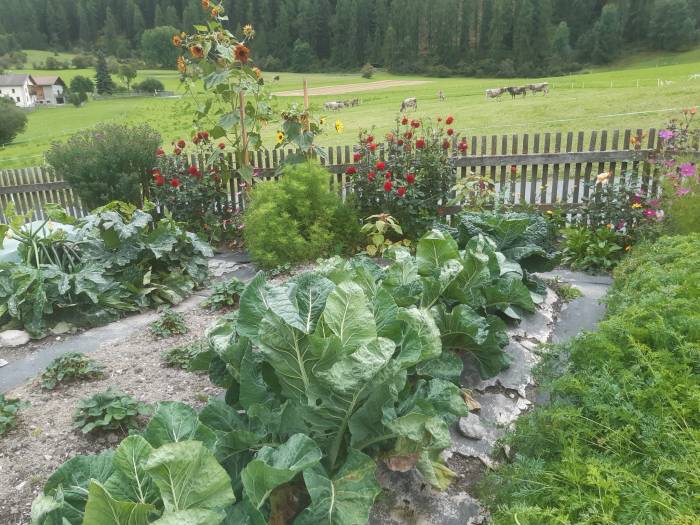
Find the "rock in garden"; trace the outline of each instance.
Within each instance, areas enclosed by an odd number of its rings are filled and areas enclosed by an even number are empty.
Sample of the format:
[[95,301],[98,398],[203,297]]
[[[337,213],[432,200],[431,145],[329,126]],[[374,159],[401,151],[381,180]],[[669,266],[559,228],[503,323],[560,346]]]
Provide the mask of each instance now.
[[8,361],[3,359],[0,359],[0,369],[8,364]]
[[21,330],[7,330],[0,333],[0,346],[11,347],[15,347],[23,345],[29,342],[30,338],[29,334],[25,331]]
[[479,416],[473,413],[469,413],[467,416],[460,418],[459,425],[459,429],[462,435],[468,438],[477,440],[483,438],[486,432],[486,431],[482,424]]

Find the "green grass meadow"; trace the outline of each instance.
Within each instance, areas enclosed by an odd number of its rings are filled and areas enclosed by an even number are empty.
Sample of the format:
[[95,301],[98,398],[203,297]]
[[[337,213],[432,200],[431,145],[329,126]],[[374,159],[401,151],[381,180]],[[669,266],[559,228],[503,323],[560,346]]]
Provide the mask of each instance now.
[[[279,73],[280,81],[273,81],[274,72],[265,75],[274,92],[301,89],[305,77],[310,87],[368,83],[383,80],[426,80],[424,84],[335,95],[311,96],[311,103],[320,113],[325,101],[361,98],[361,105],[329,114],[328,132],[318,139],[322,146],[353,144],[360,129],[374,129],[375,134],[382,134],[391,128],[404,97],[418,97],[417,117],[455,116],[455,129],[464,135],[499,134],[627,129],[658,127],[682,108],[700,105],[700,80],[688,80],[689,75],[700,73],[700,48],[688,52],[671,55],[641,54],[623,58],[616,67],[606,67],[570,76],[541,79],[430,78],[417,76],[401,76],[379,73],[370,80],[363,79],[357,74],[307,74]],[[84,107],[38,108],[30,113],[27,130],[10,145],[0,149],[0,169],[43,164],[43,154],[53,141],[63,141],[74,133],[104,122],[136,124],[144,121],[157,129],[166,141],[188,136],[192,132],[191,112],[175,71],[141,70],[137,82],[147,77],[159,78],[168,89],[184,97],[163,99],[150,97],[91,101]],[[513,100],[507,95],[498,100],[485,100],[484,89],[533,82],[540,80],[550,81],[551,89],[549,96],[533,95]],[[59,74],[68,84],[75,75],[93,76],[94,70],[23,71],[38,75]],[[274,123],[265,128],[265,143],[272,145],[277,127]],[[283,108],[302,97],[277,97],[278,107]],[[345,130],[337,135],[332,125],[336,119],[342,120]],[[657,87],[657,79],[674,82],[664,87]],[[436,96],[441,89],[448,99],[442,103]]]

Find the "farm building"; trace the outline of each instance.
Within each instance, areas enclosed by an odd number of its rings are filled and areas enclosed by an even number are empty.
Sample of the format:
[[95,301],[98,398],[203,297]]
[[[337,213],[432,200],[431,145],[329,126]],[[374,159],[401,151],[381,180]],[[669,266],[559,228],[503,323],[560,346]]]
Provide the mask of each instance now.
[[0,96],[5,96],[10,98],[15,102],[18,107],[25,108],[33,108],[36,104],[36,96],[34,90],[37,84],[35,80],[31,75],[25,74],[6,74],[0,76]]
[[36,104],[57,105],[64,104],[65,100],[64,97],[65,83],[59,76],[50,76],[40,77],[34,77],[35,85],[33,89],[36,96]]

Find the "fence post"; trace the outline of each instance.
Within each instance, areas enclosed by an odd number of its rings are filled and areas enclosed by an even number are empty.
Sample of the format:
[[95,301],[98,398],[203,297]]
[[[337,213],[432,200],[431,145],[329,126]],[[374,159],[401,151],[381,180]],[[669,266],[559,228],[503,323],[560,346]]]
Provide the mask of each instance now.
[[241,141],[243,149],[243,156],[242,160],[243,166],[249,166],[250,162],[249,163],[248,141],[246,128],[245,123],[245,96],[242,90],[239,94],[239,110],[241,130]]

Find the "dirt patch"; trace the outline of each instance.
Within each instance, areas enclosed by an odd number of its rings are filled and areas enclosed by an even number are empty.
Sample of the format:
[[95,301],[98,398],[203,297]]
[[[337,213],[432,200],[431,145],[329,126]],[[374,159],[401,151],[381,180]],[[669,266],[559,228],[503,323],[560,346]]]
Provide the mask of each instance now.
[[480,482],[486,470],[486,468],[482,461],[474,457],[464,457],[458,454],[453,454],[447,461],[448,467],[456,473],[457,477],[447,490],[453,493],[461,491],[466,492],[476,498],[475,486]]
[[[183,313],[190,333],[162,340],[153,339],[146,327],[124,335],[124,340],[105,344],[88,355],[106,367],[106,378],[89,382],[71,384],[48,392],[42,391],[35,380],[8,392],[6,396],[30,402],[31,406],[21,411],[17,427],[0,438],[0,525],[28,525],[31,502],[40,491],[49,475],[66,460],[78,454],[91,454],[116,446],[123,436],[112,434],[93,437],[72,430],[72,412],[80,399],[105,390],[112,386],[144,402],[153,403],[165,400],[181,401],[198,408],[204,405],[208,396],[218,395],[224,391],[211,384],[206,374],[200,375],[164,366],[160,354],[165,350],[191,341],[201,336],[218,315],[199,308]],[[42,344],[31,350],[36,351],[46,346],[46,341]]]
[[[429,83],[432,81],[400,80],[386,80],[367,83],[359,83],[313,88],[308,89],[308,94],[312,96],[317,95],[333,95],[369,91],[399,87],[405,87]],[[303,90],[294,90],[273,93],[274,95],[282,97],[299,97],[303,96]]]

